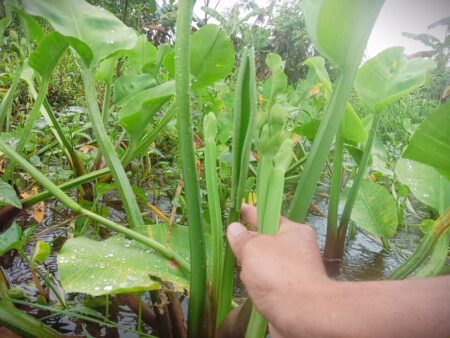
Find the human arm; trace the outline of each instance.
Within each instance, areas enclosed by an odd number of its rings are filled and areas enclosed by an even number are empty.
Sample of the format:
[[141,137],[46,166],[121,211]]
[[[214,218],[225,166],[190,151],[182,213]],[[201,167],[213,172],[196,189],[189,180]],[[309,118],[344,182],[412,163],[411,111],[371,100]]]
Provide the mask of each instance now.
[[[274,236],[262,235],[248,230],[237,222],[228,227],[228,237],[232,248],[242,268],[241,277],[255,306],[270,321],[273,337],[448,337],[450,333],[450,276],[444,277],[396,281],[338,282],[327,277],[313,230],[309,225],[298,224],[282,218],[279,233]],[[249,206],[244,206],[241,217],[252,226],[256,225],[256,210]]]

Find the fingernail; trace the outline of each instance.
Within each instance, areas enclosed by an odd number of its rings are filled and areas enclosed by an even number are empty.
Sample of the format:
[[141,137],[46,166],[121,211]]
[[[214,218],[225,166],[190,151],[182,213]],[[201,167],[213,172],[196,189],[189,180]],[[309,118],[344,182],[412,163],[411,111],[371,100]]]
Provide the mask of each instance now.
[[229,236],[237,236],[243,232],[245,231],[245,227],[241,224],[237,222],[233,222],[235,223],[231,223],[228,227],[228,229],[227,231]]

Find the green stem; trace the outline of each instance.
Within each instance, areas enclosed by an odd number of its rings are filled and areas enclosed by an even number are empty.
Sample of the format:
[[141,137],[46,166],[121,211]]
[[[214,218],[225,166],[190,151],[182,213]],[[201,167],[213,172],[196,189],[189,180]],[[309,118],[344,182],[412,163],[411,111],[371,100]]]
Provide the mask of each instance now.
[[343,142],[344,142],[341,130],[338,130],[336,135],[332,177],[331,176],[330,193],[328,207],[327,227],[326,240],[324,250],[324,258],[333,258],[334,254],[333,254],[337,238],[338,211],[341,185],[341,179],[343,164]]
[[126,165],[134,158],[145,153],[152,142],[154,142],[156,138],[172,119],[176,114],[176,101],[174,100],[169,106],[166,111],[164,115],[159,122],[157,126],[148,133],[141,139],[136,147],[133,151],[127,151],[122,161],[123,165]]
[[126,212],[130,226],[133,227],[144,224],[136,199],[125,171],[113,145],[107,133],[101,117],[97,101],[94,74],[94,69],[88,69],[85,73],[84,80],[86,95],[86,99],[88,107],[88,111],[99,148],[110,168],[111,174],[114,179]]
[[83,208],[44,175],[35,168],[27,161],[10,147],[0,140],[0,149],[9,157],[13,159],[31,176],[44,187],[54,196],[70,209],[76,213],[86,216],[114,231],[122,234],[129,238],[130,238],[146,245],[153,249],[167,258],[175,260],[182,268],[185,272],[190,273],[189,263],[184,258],[164,245],[148,237],[138,233],[133,230],[121,225]]
[[206,286],[206,254],[203,222],[201,212],[200,190],[196,167],[196,163],[193,142],[193,129],[191,116],[190,85],[190,35],[194,0],[184,0],[179,3],[176,25],[175,66],[176,70],[176,89],[179,145],[181,156],[184,186],[187,205],[187,214],[189,229],[191,264],[190,295],[188,317],[188,336],[193,337],[202,337],[202,323],[205,304]]
[[[237,84],[236,83],[235,95],[232,150],[233,155],[232,166],[232,172],[231,207],[228,219],[227,224],[234,222],[239,221],[241,206],[246,184],[249,166],[249,160],[253,137],[257,106],[257,102],[255,72],[255,60],[253,47],[244,50],[241,62]],[[235,257],[227,240],[226,244],[223,269],[222,284],[218,308],[217,313],[216,324],[217,328],[231,309],[232,304]]]
[[12,107],[13,99],[16,93],[18,84],[19,84],[20,79],[23,68],[23,62],[21,62],[19,66],[17,66],[13,81],[5,96],[3,98],[0,104],[0,133],[3,129],[4,123],[6,119],[10,114]]
[[[41,106],[46,96],[49,84],[49,79],[43,79],[41,85],[37,98],[30,113],[27,121],[24,128],[23,133],[16,147],[16,151],[21,154],[23,148],[31,137],[33,126],[34,128],[35,123],[39,116]],[[14,160],[11,160],[3,177],[3,181],[8,181],[10,178],[15,168],[16,164]]]
[[211,290],[211,296],[213,312],[211,315],[215,317],[215,309],[218,305],[220,291],[223,266],[223,228],[220,201],[219,192],[219,184],[217,174],[217,165],[216,140],[217,128],[216,119],[214,113],[210,113],[205,116],[203,125],[205,138],[205,169],[206,183],[208,195],[208,203],[210,218],[212,243]]
[[108,124],[110,112],[110,103],[112,91],[112,80],[108,80],[106,83],[106,87],[103,102],[102,113],[102,117],[103,123],[106,127]]
[[249,322],[247,328],[245,338],[260,338],[265,337],[267,328],[267,321],[258,310],[257,311],[255,307],[253,307]]
[[341,218],[339,226],[337,238],[336,255],[334,258],[341,259],[344,252],[345,241],[352,211],[362,179],[366,174],[366,170],[373,143],[375,138],[378,125],[381,116],[381,112],[377,112],[373,119],[371,128],[363,153],[362,157],[358,166],[358,170],[347,198]]
[[407,277],[425,261],[429,257],[433,250],[440,237],[447,234],[447,232],[450,228],[450,207],[440,218],[435,221],[432,228],[425,236],[420,243],[418,247],[414,253],[409,258],[388,277],[388,279],[403,279]]
[[[100,177],[109,173],[109,168],[104,168],[76,178],[62,184],[57,187],[64,191],[73,188]],[[26,199],[21,201],[23,208],[27,208],[35,204],[45,200],[53,196],[51,192],[47,191],[43,191],[39,193],[31,196]]]
[[297,186],[294,198],[290,206],[288,213],[288,217],[292,220],[299,222],[304,222],[308,212],[310,203],[316,190],[316,186],[327,158],[332,142],[339,127],[342,118],[349,93],[352,87],[357,70],[357,66],[353,69],[345,73],[340,73],[330,101],[328,105],[323,119],[321,123],[314,142],[310,151],[300,180]]

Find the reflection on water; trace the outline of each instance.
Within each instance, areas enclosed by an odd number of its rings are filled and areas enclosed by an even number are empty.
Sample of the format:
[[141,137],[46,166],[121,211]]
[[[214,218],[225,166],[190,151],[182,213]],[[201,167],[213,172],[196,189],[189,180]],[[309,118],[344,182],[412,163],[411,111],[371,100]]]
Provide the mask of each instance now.
[[[338,279],[343,280],[373,280],[382,279],[388,275],[409,256],[414,252],[422,235],[419,229],[410,226],[407,230],[401,230],[390,240],[391,248],[389,251],[384,249],[380,239],[356,228],[354,232],[354,236],[349,236],[346,247],[345,254]],[[316,237],[322,250],[325,242],[326,234],[327,221],[326,217],[310,215],[306,221],[316,230]],[[318,208],[326,213],[327,208],[325,199],[314,201]],[[409,222],[414,223],[419,220],[409,218]]]
[[[381,241],[369,234],[356,229],[354,236],[348,239],[345,256],[338,279],[345,280],[372,280],[384,278],[402,262],[414,251],[421,236],[420,230],[415,227],[411,227],[406,231],[400,231],[391,241],[391,247],[389,251],[383,249]],[[126,330],[135,330],[137,325],[137,316],[128,306],[121,304],[116,297],[112,296],[109,312],[109,318],[119,324],[124,330],[108,328],[60,315],[52,316],[41,311],[32,310],[28,311],[38,317],[48,316],[43,321],[65,334],[76,336],[84,336],[86,329],[93,337],[124,337],[128,338],[137,337],[137,334]],[[0,264],[4,267],[11,285],[22,288],[31,302],[36,302],[37,292],[35,287],[31,282],[31,274],[27,265],[19,256],[8,253],[0,259]],[[56,254],[67,236],[67,226],[62,226],[41,235],[35,239],[53,243],[53,252],[45,264],[45,269],[57,277]],[[326,217],[310,215],[307,222],[312,225],[316,232],[317,239],[322,249],[325,242],[326,230]],[[44,221],[37,229],[36,234],[67,219],[67,214],[60,214],[47,207]],[[122,223],[126,219],[124,213],[116,203],[110,203],[108,209],[110,218]],[[172,206],[168,200],[156,201],[149,195],[149,200],[169,215]],[[68,302],[72,304],[83,303],[86,298],[84,295],[70,295]],[[238,301],[240,297],[246,296],[245,290],[240,283],[236,283],[235,293]],[[326,215],[326,199],[319,199],[314,202],[318,208]],[[34,243],[30,243],[26,248],[27,255],[32,256],[34,249]],[[105,307],[97,307],[97,311],[104,313]],[[150,327],[144,325],[145,332],[152,332]],[[146,296],[145,303],[151,304],[150,298]],[[117,197],[114,193],[109,196],[114,201]],[[55,296],[51,294],[51,301],[56,302]],[[186,300],[182,305],[187,313]],[[410,220],[409,223],[417,223],[417,220]],[[32,224],[31,217],[26,223]],[[55,203],[56,202],[48,202],[47,206]],[[18,223],[22,222],[19,216]]]

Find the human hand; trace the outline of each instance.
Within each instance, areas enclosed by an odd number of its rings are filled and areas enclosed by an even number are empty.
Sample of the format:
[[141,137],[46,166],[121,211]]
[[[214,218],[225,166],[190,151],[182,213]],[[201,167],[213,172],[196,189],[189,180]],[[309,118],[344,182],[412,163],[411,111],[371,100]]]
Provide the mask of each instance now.
[[[241,223],[233,223],[228,227],[227,234],[230,244],[239,264],[242,268],[240,276],[255,306],[280,333],[287,324],[286,312],[296,308],[296,303],[301,301],[299,291],[309,296],[316,294],[321,287],[329,282],[322,260],[313,229],[309,225],[296,223],[282,217],[280,221],[280,228],[277,235],[265,235],[247,230]],[[257,220],[256,208],[249,205],[243,205],[241,212],[241,218],[250,225],[250,229],[256,229]]]

